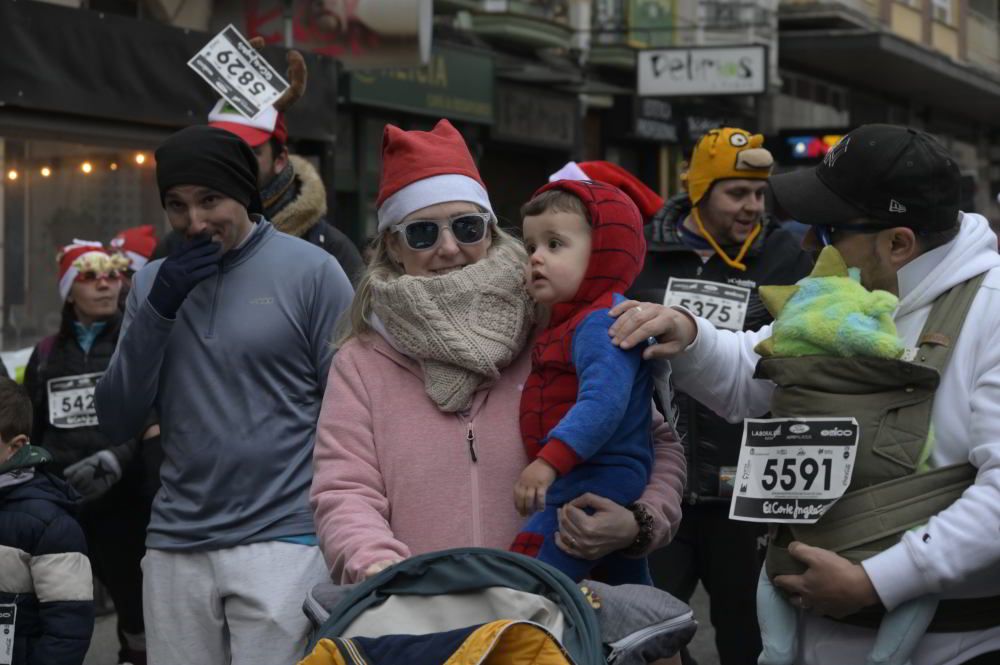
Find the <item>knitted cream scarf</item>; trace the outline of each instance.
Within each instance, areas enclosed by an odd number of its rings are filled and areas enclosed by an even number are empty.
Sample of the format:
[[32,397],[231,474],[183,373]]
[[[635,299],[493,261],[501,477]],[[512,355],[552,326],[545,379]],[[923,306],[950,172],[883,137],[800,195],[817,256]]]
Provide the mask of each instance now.
[[525,254],[516,241],[498,241],[483,259],[460,270],[434,277],[405,276],[373,282],[372,309],[398,349],[418,361],[422,367],[426,393],[443,412],[458,412],[468,409],[476,390],[497,380],[501,370],[510,364],[522,350],[533,325],[533,303],[524,286]]

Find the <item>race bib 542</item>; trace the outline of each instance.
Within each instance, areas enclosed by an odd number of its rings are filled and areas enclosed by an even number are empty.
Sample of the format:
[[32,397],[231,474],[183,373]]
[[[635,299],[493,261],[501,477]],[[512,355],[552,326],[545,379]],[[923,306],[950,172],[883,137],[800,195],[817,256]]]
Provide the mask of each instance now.
[[96,384],[104,372],[56,378],[48,381],[49,422],[52,426],[63,429],[96,426],[98,422],[95,399]]

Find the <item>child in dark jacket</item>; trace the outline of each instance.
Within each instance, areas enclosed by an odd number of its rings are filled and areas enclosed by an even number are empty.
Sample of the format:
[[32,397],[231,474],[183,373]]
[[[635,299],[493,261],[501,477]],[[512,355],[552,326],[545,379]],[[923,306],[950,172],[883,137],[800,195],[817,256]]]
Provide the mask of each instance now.
[[[641,215],[631,198],[615,187],[597,182],[560,180],[541,188],[523,208],[525,245],[530,257],[527,279],[529,293],[539,304],[551,307],[551,318],[536,340],[532,358],[532,369],[522,392],[520,421],[523,440],[530,462],[515,487],[515,504],[522,515],[532,515],[510,548],[556,566],[574,580],[581,580],[599,563],[608,583],[650,583],[646,561],[614,553],[596,562],[569,555],[556,544],[559,507],[588,491],[628,507],[637,500],[648,482],[653,460],[650,427],[653,385],[649,369],[643,364],[640,347],[627,352],[612,345],[608,330],[614,321],[607,312],[618,303],[642,268],[645,252]],[[572,551],[573,542],[563,543]]]
[[94,628],[93,581],[83,533],[74,516],[80,496],[63,481],[39,468],[52,459],[47,451],[28,442],[32,419],[32,404],[23,389],[7,377],[0,377],[0,662],[10,662],[14,665],[80,665],[84,660]]

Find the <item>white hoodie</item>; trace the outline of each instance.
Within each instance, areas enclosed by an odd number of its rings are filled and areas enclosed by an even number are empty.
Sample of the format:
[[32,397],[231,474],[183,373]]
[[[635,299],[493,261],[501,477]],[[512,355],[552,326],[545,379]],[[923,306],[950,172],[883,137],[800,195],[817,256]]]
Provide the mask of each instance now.
[[[979,469],[975,483],[953,504],[930,520],[924,529],[907,533],[899,544],[862,563],[886,608],[891,609],[910,599],[930,594],[953,598],[1000,595],[1000,260],[996,237],[983,216],[965,213],[957,239],[917,258],[898,272],[900,300],[894,320],[906,346],[915,346],[935,299],[952,287],[987,271],[987,276],[969,312],[935,397],[932,416],[936,441],[930,463],[941,466],[968,461]],[[759,356],[752,351],[757,342],[770,336],[770,326],[755,332],[741,333],[719,330],[703,319],[698,319],[698,337],[686,353],[671,361],[676,386],[732,422],[768,412],[773,383],[752,378]],[[799,662],[805,665],[838,665],[865,661],[875,632],[810,616],[801,629]],[[926,635],[915,651],[913,665],[957,665],[981,653],[1000,650],[1000,625],[985,631],[966,633],[935,633]]]

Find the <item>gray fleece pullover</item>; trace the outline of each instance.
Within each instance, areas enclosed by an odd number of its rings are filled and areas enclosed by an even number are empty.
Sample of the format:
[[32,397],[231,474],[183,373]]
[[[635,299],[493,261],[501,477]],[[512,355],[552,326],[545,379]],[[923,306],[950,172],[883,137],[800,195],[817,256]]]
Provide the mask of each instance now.
[[165,459],[161,471],[162,486],[155,499],[146,544],[151,548],[180,551],[211,550],[316,532],[308,503],[315,427],[334,350],[331,343],[335,321],[352,300],[353,288],[337,262],[320,248],[275,230],[267,220],[259,219],[245,244],[222,257],[220,274],[195,286],[173,320],[161,317],[146,299],[162,261],[152,262],[136,274],[127,304],[118,348],[96,391],[100,428],[116,442],[139,435],[151,408],[158,411]]

